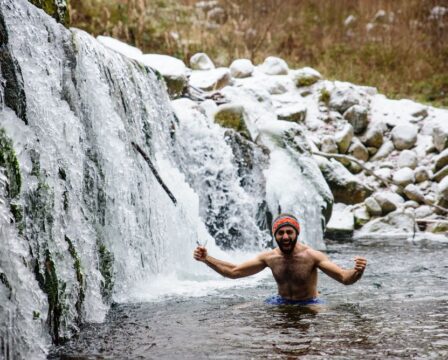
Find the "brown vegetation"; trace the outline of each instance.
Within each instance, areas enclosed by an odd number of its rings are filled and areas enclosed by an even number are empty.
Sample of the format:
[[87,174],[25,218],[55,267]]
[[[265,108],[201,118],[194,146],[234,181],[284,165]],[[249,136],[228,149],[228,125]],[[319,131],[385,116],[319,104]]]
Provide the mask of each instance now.
[[[189,57],[197,52],[206,52],[217,65],[229,66],[231,61],[238,58],[249,58],[255,63],[260,63],[268,54],[283,57],[292,68],[307,66],[315,67],[327,78],[349,81],[354,83],[375,86],[382,92],[392,97],[408,97],[438,105],[448,106],[448,12],[439,16],[431,16],[431,10],[437,6],[448,8],[448,0],[238,0],[199,1],[191,0],[80,0],[71,2],[71,24],[95,35],[110,35],[141,48],[145,52],[169,54],[181,58],[188,64]],[[349,16],[353,16],[355,20],[349,23]],[[205,6],[213,2],[219,5]]]

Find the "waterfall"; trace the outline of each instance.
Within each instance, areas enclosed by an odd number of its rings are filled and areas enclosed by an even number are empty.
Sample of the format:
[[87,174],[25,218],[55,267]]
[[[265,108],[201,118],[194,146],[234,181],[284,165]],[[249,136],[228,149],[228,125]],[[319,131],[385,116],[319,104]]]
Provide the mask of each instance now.
[[[208,242],[208,247],[218,253],[224,248],[258,250],[270,242],[266,212],[276,213],[277,209],[296,211],[305,220],[315,218],[303,240],[314,245],[321,236],[320,209],[323,201],[306,176],[306,161],[285,148],[270,147],[271,154],[236,134],[213,123],[207,115],[206,104],[198,105],[186,99],[170,102],[162,80],[150,68],[103,47],[91,36],[77,29],[67,29],[24,0],[3,0],[0,5],[1,75],[0,86],[0,348],[5,357],[44,358],[51,343],[58,343],[75,334],[84,321],[103,321],[112,301],[127,301],[135,286],[154,286],[160,276],[178,276],[190,281],[206,274],[208,269],[192,261],[191,254],[196,244]],[[153,161],[161,176],[178,201],[175,206],[157,181],[142,157],[131,146],[132,140],[143,147]],[[282,163],[294,175],[278,189]]]

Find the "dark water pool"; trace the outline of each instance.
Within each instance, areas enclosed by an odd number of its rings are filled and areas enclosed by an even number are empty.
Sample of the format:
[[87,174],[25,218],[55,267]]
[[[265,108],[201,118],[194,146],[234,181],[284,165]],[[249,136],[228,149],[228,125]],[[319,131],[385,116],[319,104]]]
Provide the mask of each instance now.
[[268,279],[251,288],[237,287],[221,291],[218,295],[195,298],[175,298],[163,302],[117,305],[112,308],[105,323],[85,325],[78,338],[53,351],[49,359],[296,359],[448,359],[448,244],[415,243],[399,240],[343,244],[329,243],[329,257],[342,266],[351,266],[351,260],[356,254],[368,257],[369,264],[363,279],[353,286],[343,286],[320,273],[320,291],[327,304],[317,310],[304,307],[264,305],[263,300],[276,291],[274,282]]

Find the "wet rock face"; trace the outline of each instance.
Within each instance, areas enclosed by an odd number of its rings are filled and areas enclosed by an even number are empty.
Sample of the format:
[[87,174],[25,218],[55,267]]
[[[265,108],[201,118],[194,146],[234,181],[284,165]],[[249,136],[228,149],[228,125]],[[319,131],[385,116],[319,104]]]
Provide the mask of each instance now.
[[57,21],[68,27],[69,25],[69,20],[70,20],[67,2],[66,0],[28,0],[29,2],[45,11],[45,12],[51,16]]

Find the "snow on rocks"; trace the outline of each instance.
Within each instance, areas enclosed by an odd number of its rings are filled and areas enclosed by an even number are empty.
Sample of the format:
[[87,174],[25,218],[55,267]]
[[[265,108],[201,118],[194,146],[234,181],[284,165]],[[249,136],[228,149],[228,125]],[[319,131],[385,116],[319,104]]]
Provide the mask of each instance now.
[[382,211],[383,216],[384,215],[396,210],[397,209],[404,203],[404,199],[399,195],[395,193],[388,191],[381,191],[383,192],[378,192],[373,195],[374,198],[380,206]]
[[271,56],[265,59],[262,65],[259,66],[259,69],[264,73],[268,75],[287,75],[289,70],[287,63],[282,59],[277,57]]
[[354,138],[348,150],[348,153],[353,156],[359,160],[363,161],[367,161],[369,157],[369,154],[367,149],[358,138]]
[[421,183],[429,179],[431,176],[429,172],[425,167],[421,166],[420,166],[415,169],[414,174],[416,183]]
[[250,134],[245,123],[244,116],[244,107],[238,104],[234,104],[225,104],[218,107],[214,115],[214,121],[223,127],[227,128],[231,128],[245,136],[245,137],[250,139]]
[[200,89],[204,91],[211,91],[220,89],[226,86],[230,83],[231,77],[229,69],[222,67],[210,70],[197,70],[192,72],[189,80],[189,84],[194,87]]
[[378,233],[391,234],[412,234],[414,230],[415,223],[413,214],[410,212],[404,212],[400,210],[389,213],[384,217],[378,218],[368,223],[360,230],[360,234]]
[[210,70],[215,69],[215,66],[207,54],[203,53],[195,53],[190,59],[190,63],[191,69],[196,70]]
[[416,126],[409,124],[402,124],[396,126],[392,131],[392,140],[394,145],[396,149],[400,150],[409,149],[413,147],[416,143],[417,139],[418,129]]
[[373,216],[381,216],[382,214],[382,209],[379,203],[372,197],[368,197],[364,202],[366,209],[372,217]]
[[393,152],[395,148],[393,142],[389,140],[388,140],[383,143],[383,144],[378,150],[371,160],[376,161],[382,160],[386,158]]
[[343,117],[353,126],[355,134],[359,134],[363,132],[367,128],[368,122],[368,110],[366,107],[359,105],[353,105],[344,112]]
[[447,165],[433,175],[432,180],[438,182],[443,181],[441,180],[448,176],[448,165]]
[[332,153],[338,153],[338,146],[334,137],[329,135],[325,136],[324,136],[321,141],[321,151],[327,153],[331,154]]
[[448,148],[447,148],[438,155],[435,159],[435,170],[437,171],[448,165]]
[[438,191],[442,198],[446,200],[448,200],[448,177],[445,177],[438,185]]
[[312,68],[308,67],[304,67],[304,68],[290,72],[290,75],[294,82],[297,87],[300,87],[309,86],[313,84],[322,79],[322,77],[320,73],[316,70]]
[[349,207],[344,204],[338,203],[334,203],[332,214],[330,220],[327,225],[325,234],[328,238],[335,239],[344,239],[349,238],[353,235],[354,227],[354,216]]
[[175,96],[180,95],[185,87],[187,83],[187,78],[188,70],[183,61],[173,57],[165,55],[153,54],[146,54],[142,55],[140,59],[143,64],[152,68],[158,71],[163,77],[165,81],[170,95]]
[[371,147],[378,149],[380,148],[383,143],[384,140],[383,135],[384,130],[383,129],[383,124],[379,123],[376,123],[371,126],[369,126],[366,132],[362,137],[362,141],[366,146]]
[[404,189],[404,195],[410,200],[412,200],[418,203],[424,203],[425,199],[424,200],[424,196],[420,190],[416,185],[412,184],[408,184]]
[[338,149],[341,154],[345,154],[347,151],[349,147],[354,135],[354,131],[352,125],[348,124],[345,124],[342,129],[335,134],[335,138],[338,148]]
[[398,167],[402,168],[407,167],[413,169],[417,168],[416,167],[418,162],[417,157],[414,151],[408,150],[403,150],[399,155],[397,163]]
[[97,40],[102,44],[107,47],[127,57],[136,60],[140,60],[143,54],[141,50],[118,40],[110,37],[104,36],[97,36]]
[[448,148],[448,124],[446,120],[444,123],[441,123],[434,126],[432,131],[432,135],[433,143],[437,151],[441,152],[445,149]]
[[236,59],[238,60],[234,60],[230,66],[230,72],[232,77],[235,78],[244,78],[252,76],[252,74],[254,70],[254,66],[250,60],[248,59]]
[[305,120],[307,112],[307,107],[302,103],[297,103],[283,107],[278,108],[276,111],[277,116],[279,120],[283,120],[296,122],[300,122],[304,120]]

